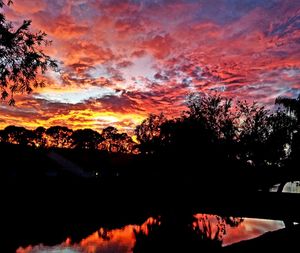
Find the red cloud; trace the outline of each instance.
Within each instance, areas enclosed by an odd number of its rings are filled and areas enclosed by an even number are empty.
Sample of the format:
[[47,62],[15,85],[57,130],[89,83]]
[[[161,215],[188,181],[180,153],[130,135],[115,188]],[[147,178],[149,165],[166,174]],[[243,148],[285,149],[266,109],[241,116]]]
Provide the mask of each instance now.
[[[84,115],[79,120],[70,116],[68,111],[76,110],[80,115],[90,109],[102,112],[106,110],[119,115],[120,111],[140,116],[163,111],[170,116],[176,116],[185,108],[183,104],[186,94],[192,91],[204,91],[219,90],[225,95],[245,99],[258,100],[263,103],[272,104],[275,98],[280,95],[296,96],[299,87],[300,69],[300,52],[299,11],[300,4],[295,1],[283,1],[276,3],[269,2],[248,4],[240,1],[232,1],[230,9],[225,3],[215,9],[215,1],[189,3],[182,1],[143,1],[139,2],[125,1],[92,1],[86,0],[76,1],[66,0],[64,4],[58,0],[51,0],[32,1],[26,0],[25,4],[18,2],[10,9],[5,9],[7,17],[19,22],[25,18],[33,20],[33,29],[46,31],[54,44],[45,51],[61,61],[61,75],[49,75],[50,89],[73,89],[77,87],[88,89],[92,86],[105,86],[114,89],[126,89],[120,97],[101,99],[94,102],[87,100],[71,106],[37,99],[33,97],[19,99],[19,108],[13,109],[5,106],[0,109],[2,125],[23,123],[33,127],[39,124],[50,125],[52,116],[58,122],[63,123],[66,119],[71,126],[84,125]],[[111,100],[122,105],[122,109],[112,105]],[[29,107],[38,108],[38,113],[31,113]],[[91,125],[90,114],[86,118],[87,125]],[[123,120],[120,115],[120,127]]]
[[146,40],[142,45],[144,48],[149,50],[153,55],[159,59],[161,59],[167,57],[171,52],[173,41],[173,39],[168,35],[163,36],[159,35],[156,35],[156,36],[150,39],[151,40]]

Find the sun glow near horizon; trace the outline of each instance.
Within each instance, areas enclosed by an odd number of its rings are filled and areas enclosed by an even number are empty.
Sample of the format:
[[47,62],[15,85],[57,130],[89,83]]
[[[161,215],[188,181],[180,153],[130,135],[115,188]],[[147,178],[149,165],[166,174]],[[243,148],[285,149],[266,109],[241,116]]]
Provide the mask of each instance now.
[[121,131],[126,132],[132,134],[135,128],[135,126],[141,123],[147,115],[108,111],[100,111],[88,109],[80,110],[71,110],[64,114],[57,114],[49,116],[49,118],[45,117],[45,119],[40,119],[32,121],[11,121],[8,119],[4,122],[0,122],[0,128],[2,129],[9,125],[13,125],[20,126],[30,129],[34,129],[40,126],[47,128],[57,125],[61,126],[65,126],[73,130],[89,128],[101,132],[103,128],[110,126],[114,126]]
[[31,95],[16,96],[17,106],[12,108],[3,102],[0,107],[0,126],[17,125],[33,128],[40,125],[47,127],[58,124],[74,128],[92,128],[98,130],[111,123],[122,131],[130,131],[150,113],[164,113],[169,116],[179,115],[184,108],[184,99],[189,92],[209,92],[214,89],[226,96],[258,101],[269,106],[277,96],[296,97],[299,93],[300,63],[299,24],[299,1],[255,1],[223,0],[216,5],[214,1],[179,0],[169,1],[100,1],[84,0],[80,1],[40,0],[14,1],[12,6],[3,8],[6,18],[18,24],[27,19],[32,20],[32,31],[45,31],[52,43],[50,47],[45,48],[45,52],[58,61],[60,69],[59,73],[49,72],[45,75],[47,87],[35,90]]

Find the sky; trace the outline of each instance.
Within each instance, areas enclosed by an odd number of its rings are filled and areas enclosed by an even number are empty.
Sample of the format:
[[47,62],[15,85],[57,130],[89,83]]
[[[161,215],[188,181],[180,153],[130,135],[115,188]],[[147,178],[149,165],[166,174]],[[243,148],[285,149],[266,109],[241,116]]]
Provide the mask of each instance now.
[[32,19],[32,31],[45,31],[53,44],[44,51],[59,62],[60,72],[47,72],[47,87],[38,89],[29,95],[17,96],[16,107],[9,106],[4,102],[0,102],[0,128],[10,125],[24,126],[31,129],[40,126],[63,125],[74,129],[87,128],[99,130],[111,124],[123,131],[131,132],[150,113],[164,113],[170,117],[178,116],[185,108],[185,99],[190,92],[219,92],[223,95],[239,99],[254,100],[267,105],[273,104],[276,97],[281,96],[295,97],[299,94],[300,82],[300,1],[289,0],[129,0],[15,0],[12,6],[4,8],[6,17],[17,25],[25,19]]

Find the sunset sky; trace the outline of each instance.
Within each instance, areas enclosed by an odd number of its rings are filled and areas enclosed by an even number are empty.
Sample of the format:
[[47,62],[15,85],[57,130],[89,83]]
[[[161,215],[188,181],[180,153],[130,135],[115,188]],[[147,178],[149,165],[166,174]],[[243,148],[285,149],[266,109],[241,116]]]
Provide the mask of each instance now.
[[299,94],[300,82],[300,1],[292,0],[130,0],[14,0],[14,6],[4,8],[6,18],[19,24],[25,19],[32,19],[32,29],[45,31],[53,42],[51,47],[47,48],[46,53],[59,61],[60,73],[47,72],[48,87],[36,90],[30,95],[18,96],[16,106],[12,108],[2,101],[0,105],[0,128],[13,124],[30,128],[41,126],[63,125],[74,129],[79,128],[91,128],[99,130],[108,125],[113,125],[124,131],[130,131],[150,113],[164,112],[170,116],[175,116],[185,109],[184,102],[187,94],[196,91],[212,92],[216,90],[227,96],[243,99],[255,100],[270,105],[277,96],[283,95],[295,97]]

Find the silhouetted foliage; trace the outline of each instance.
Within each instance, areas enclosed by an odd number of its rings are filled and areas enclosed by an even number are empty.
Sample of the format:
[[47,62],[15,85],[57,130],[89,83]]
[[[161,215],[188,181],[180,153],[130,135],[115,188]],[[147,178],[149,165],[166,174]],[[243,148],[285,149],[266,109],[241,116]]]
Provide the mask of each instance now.
[[25,127],[9,126],[2,130],[1,136],[2,142],[10,143],[14,144],[25,145],[23,146],[29,145],[33,146],[33,144],[32,142],[34,138],[33,132],[24,128]]
[[[244,184],[244,188],[252,187],[256,188],[261,186],[261,183],[271,184],[274,173],[278,173],[278,169],[283,168],[290,157],[290,148],[296,121],[288,114],[281,110],[272,113],[256,103],[249,104],[245,101],[236,101],[235,103],[230,99],[217,95],[208,95],[195,93],[190,95],[187,101],[188,110],[179,118],[167,120],[160,115],[150,115],[136,130],[141,152],[145,154],[152,154],[158,156],[157,160],[169,176],[189,176],[190,183],[193,184],[200,180],[204,188],[212,184],[206,179],[214,177],[214,183],[222,187],[226,184],[228,188]],[[247,176],[247,181],[241,181],[240,179]],[[182,175],[182,168],[185,169]]]
[[118,132],[118,130],[114,127],[110,126],[105,128],[102,130],[102,135],[104,139],[101,143],[100,145],[100,149],[105,150],[112,151],[113,147],[113,143],[112,142],[114,141],[115,137]]
[[159,145],[160,145],[161,137],[161,127],[167,120],[163,114],[158,115],[152,114],[150,114],[149,117],[144,120],[141,124],[136,127],[135,132],[137,139],[140,143],[140,149],[146,153],[153,153],[156,149],[156,152]]
[[[296,114],[298,99],[277,99],[276,102],[285,101],[290,101],[294,109],[270,111],[255,103],[250,104],[244,101],[233,101],[217,94],[209,95],[195,93],[190,95],[187,100],[187,109],[179,118],[167,119],[163,114],[157,115],[151,115],[135,128],[135,133],[139,144],[135,143],[127,133],[119,133],[117,128],[111,126],[103,129],[101,134],[91,129],[86,129],[73,131],[67,127],[55,126],[48,129],[40,127],[33,131],[12,126],[8,127],[0,132],[0,142],[5,142],[39,147],[72,148],[96,150],[103,150],[113,153],[136,154],[141,153],[139,162],[130,173],[137,173],[150,183],[154,180],[163,187],[167,179],[169,184],[183,182],[182,187],[189,187],[194,190],[198,188],[207,189],[212,183],[222,189],[233,190],[240,187],[244,189],[255,189],[262,188],[266,189],[276,183],[284,183],[291,175],[292,167],[296,168],[299,160],[299,121]],[[138,171],[137,167],[143,167],[143,173]],[[293,173],[296,177],[299,173],[294,168]]]
[[134,230],[136,241],[133,251],[134,253],[167,252],[210,252],[208,251],[216,252],[220,251],[224,235],[226,234],[226,225],[233,227],[238,226],[243,220],[239,218],[228,218],[210,215],[201,215],[193,216],[176,214],[178,215],[167,214],[155,219],[150,220],[147,225],[146,229],[141,228]]
[[46,129],[47,128],[41,127],[37,127],[34,131],[35,139],[34,141],[36,146],[39,147],[45,147],[47,146]]
[[75,131],[74,131],[72,135],[73,143],[72,142],[73,147],[81,149],[97,149],[99,144],[104,140],[103,138],[98,132],[91,129],[80,129]]
[[70,129],[66,127],[58,126],[54,126],[49,128],[46,130],[47,137],[48,135],[48,142],[51,147],[66,148],[70,148],[72,144],[72,137],[73,131]]
[[94,150],[104,150],[115,153],[133,154],[137,154],[139,153],[137,145],[127,133],[119,133],[117,129],[113,127],[108,127],[103,130],[102,134],[91,129],[81,129],[74,131],[66,127],[58,126],[54,126],[47,129],[43,127],[39,127],[32,131],[21,127],[9,126],[0,131],[0,142],[4,143],[19,144],[31,146],[39,148],[70,148]]
[[[8,104],[12,105],[15,103],[14,94],[19,93],[30,93],[33,87],[42,87],[45,85],[45,81],[38,77],[40,74],[44,74],[46,70],[50,68],[56,70],[58,64],[42,51],[41,46],[47,46],[51,43],[46,39],[46,35],[44,32],[32,33],[29,29],[31,24],[31,20],[24,20],[22,25],[17,28],[14,28],[12,22],[7,21],[3,13],[0,13],[0,81],[1,97],[4,101],[9,96]],[[5,4],[4,1],[0,1],[0,9]],[[7,1],[8,6],[13,1]]]
[[275,101],[276,104],[278,104],[282,105],[287,109],[289,113],[291,113],[295,116],[298,121],[300,121],[300,94],[296,99],[292,98],[282,97],[278,97]]
[[300,174],[297,169],[299,167],[300,159],[300,95],[296,98],[290,98],[280,97],[275,100],[276,104],[283,105],[286,110],[287,115],[291,117],[294,121],[293,125],[289,127],[290,136],[290,140],[289,145],[285,148],[288,150],[289,154],[289,161],[286,165],[286,166],[289,170],[291,174],[296,174],[299,178]]
[[269,129],[264,152],[269,165],[281,167],[285,165],[286,161],[290,158],[290,147],[292,140],[293,133],[296,125],[296,121],[288,115],[283,112],[279,110],[275,113],[271,114],[268,118],[268,122],[267,122]]
[[113,152],[130,153],[134,152],[136,148],[136,144],[133,142],[132,138],[125,133],[118,133],[118,130],[114,127],[109,126],[109,127],[104,128],[102,131],[103,140],[100,144],[100,149],[104,150],[108,150],[109,152]]

